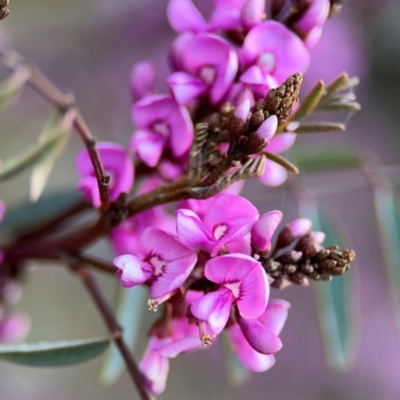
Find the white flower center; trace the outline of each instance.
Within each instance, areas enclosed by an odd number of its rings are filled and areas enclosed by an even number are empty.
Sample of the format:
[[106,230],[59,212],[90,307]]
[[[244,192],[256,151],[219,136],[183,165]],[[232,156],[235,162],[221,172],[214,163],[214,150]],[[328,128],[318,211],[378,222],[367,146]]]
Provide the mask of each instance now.
[[162,274],[164,265],[165,265],[165,262],[157,256],[154,256],[150,258],[149,262],[154,268],[154,276],[158,276]]
[[201,68],[199,75],[201,79],[205,81],[208,85],[212,85],[214,82],[216,74],[216,71],[214,67],[210,66],[205,66]]
[[219,240],[221,237],[225,235],[228,229],[228,226],[224,224],[222,224],[215,226],[213,232],[213,236],[215,240]]
[[270,73],[275,69],[276,63],[276,59],[274,54],[270,52],[263,52],[265,53],[261,53],[257,61],[257,63],[260,67],[263,70]]
[[231,282],[233,283],[228,283],[224,285],[227,288],[232,291],[233,294],[235,298],[239,298],[240,294],[240,290],[241,282]]
[[170,131],[169,125],[162,121],[158,121],[154,123],[152,127],[153,132],[154,132],[165,138],[169,137]]

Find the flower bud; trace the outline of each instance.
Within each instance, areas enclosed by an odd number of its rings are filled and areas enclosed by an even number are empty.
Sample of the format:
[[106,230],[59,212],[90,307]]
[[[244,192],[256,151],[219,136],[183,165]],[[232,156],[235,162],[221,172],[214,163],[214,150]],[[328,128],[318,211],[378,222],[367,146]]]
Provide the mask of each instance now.
[[274,233],[277,227],[280,223],[282,219],[282,214],[279,210],[275,210],[262,215],[259,219],[254,225],[251,232],[251,243],[254,248],[259,252],[264,254],[269,252],[271,248],[271,240]]

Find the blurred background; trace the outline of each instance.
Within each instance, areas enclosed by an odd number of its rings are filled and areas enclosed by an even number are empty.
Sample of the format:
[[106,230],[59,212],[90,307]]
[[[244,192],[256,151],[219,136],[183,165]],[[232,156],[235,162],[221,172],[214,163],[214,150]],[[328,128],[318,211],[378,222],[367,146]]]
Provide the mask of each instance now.
[[[226,376],[223,359],[219,346],[172,360],[167,388],[159,399],[197,399],[354,400],[394,400],[400,398],[400,342],[395,320],[396,311],[391,296],[377,224],[374,214],[374,196],[362,173],[354,169],[316,169],[305,167],[304,174],[277,189],[270,189],[257,184],[246,184],[245,192],[262,213],[272,209],[283,210],[286,223],[298,215],[297,199],[305,196],[328,210],[334,221],[343,221],[357,255],[357,262],[349,276],[342,307],[347,311],[345,323],[350,333],[345,346],[345,361],[331,354],[327,364],[319,328],[316,305],[322,300],[311,288],[291,287],[281,292],[274,290],[272,296],[288,300],[293,305],[281,337],[285,347],[276,355],[276,365],[266,373],[254,374],[247,383],[239,387],[232,386]],[[10,16],[0,23],[0,41],[6,41],[40,68],[60,88],[74,93],[81,111],[97,138],[127,144],[133,131],[130,116],[129,72],[134,63],[143,59],[152,60],[158,69],[159,91],[167,90],[163,83],[168,71],[166,60],[168,46],[175,35],[165,18],[166,0],[40,0],[19,2],[11,0]],[[302,136],[284,156],[292,160],[300,160],[322,151],[346,148],[350,154],[356,152],[381,163],[395,184],[400,168],[398,131],[400,118],[398,97],[400,61],[400,1],[355,0],[345,5],[341,15],[327,22],[321,41],[312,51],[312,64],[305,78],[305,87],[309,89],[319,78],[328,82],[344,70],[361,78],[361,84],[354,89],[364,109],[350,120],[348,115],[338,116],[348,124],[347,132]],[[21,308],[31,315],[33,324],[28,341],[69,339],[100,336],[106,333],[103,323],[78,280],[62,268],[49,264],[41,266],[32,265],[27,276]],[[25,400],[138,399],[126,373],[114,386],[104,388],[97,381],[100,358],[74,367],[54,369],[37,369],[0,362],[0,400]],[[0,160],[14,153],[35,139],[49,113],[49,106],[29,88],[17,106],[2,114],[0,128]],[[44,195],[75,187],[77,180],[73,158],[83,145],[75,136],[57,163]],[[1,184],[0,196],[9,208],[28,201],[28,173]],[[148,313],[134,354],[139,360],[146,345],[146,333],[153,316]],[[116,286],[112,279],[99,275],[102,287],[112,302]],[[112,259],[107,243],[100,243],[92,250],[96,255]],[[0,77],[8,76],[6,70],[0,69]]]

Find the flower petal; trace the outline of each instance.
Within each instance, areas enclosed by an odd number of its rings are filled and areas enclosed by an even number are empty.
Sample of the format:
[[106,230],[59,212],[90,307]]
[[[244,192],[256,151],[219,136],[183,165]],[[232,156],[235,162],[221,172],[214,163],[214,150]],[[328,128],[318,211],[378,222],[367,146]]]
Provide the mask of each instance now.
[[233,345],[234,350],[238,357],[241,363],[248,369],[255,372],[263,372],[267,370],[273,366],[275,362],[274,356],[262,354],[253,349],[244,336],[238,324],[234,324],[228,329],[228,333],[231,341]]
[[214,334],[219,334],[224,329],[229,317],[231,308],[234,298],[232,292],[228,289],[221,287],[219,290],[205,295],[201,298],[193,302],[191,306],[191,311],[193,315],[201,321],[207,321]]
[[130,143],[130,147],[140,160],[144,162],[147,166],[153,167],[157,165],[160,159],[166,142],[165,138],[158,134],[155,134],[150,131],[145,130],[141,130],[134,133],[134,134]]
[[130,76],[131,87],[132,95],[135,100],[136,101],[153,94],[155,90],[155,72],[154,67],[151,63],[144,61],[137,63],[133,66]]
[[214,245],[215,242],[198,216],[193,212],[189,210],[184,209],[180,209],[175,212],[176,220],[178,237],[183,244],[189,247],[194,247],[198,246],[210,251]]
[[126,288],[129,288],[145,282],[151,277],[152,273],[152,269],[150,265],[142,261],[134,255],[125,254],[120,256],[116,257],[113,262],[118,269],[116,275],[120,280],[121,285]]
[[147,351],[139,364],[139,368],[144,375],[149,387],[151,391],[154,395],[158,395],[164,391],[166,386],[166,381],[168,376],[169,368],[169,360],[165,357],[154,351]]
[[239,318],[239,324],[243,333],[243,334],[251,346],[258,352],[263,354],[270,355],[275,353],[281,349],[282,343],[278,336],[274,332],[264,325],[257,319],[249,319]]
[[248,31],[255,26],[261,23],[264,18],[265,20],[265,0],[248,0],[243,6],[240,13],[240,18],[243,28]]
[[268,145],[266,149],[269,152],[276,154],[282,153],[292,147],[294,143],[297,136],[296,134],[292,133],[284,133],[274,137]]
[[170,0],[167,9],[167,14],[168,20],[173,29],[178,32],[185,32],[190,31],[196,33],[203,32],[207,30],[207,25],[202,15],[190,0]]
[[275,187],[280,185],[286,181],[287,177],[287,172],[285,168],[281,166],[270,160],[267,160],[264,172],[262,176],[258,178],[261,182],[268,186]]
[[175,72],[168,77],[167,82],[168,83],[177,103],[181,105],[185,105],[190,103],[195,100],[204,93],[207,89],[206,83],[202,80],[193,76],[193,75],[183,72]]
[[260,218],[254,225],[251,232],[251,242],[253,246],[265,253],[266,253],[270,250],[272,237],[277,227],[280,223],[282,219],[282,214],[279,210],[276,210],[263,214]]
[[272,115],[266,119],[259,127],[256,132],[257,133],[262,137],[268,141],[270,141],[275,134],[278,126],[278,120],[276,116]]
[[285,323],[288,315],[288,311],[290,307],[290,303],[284,300],[274,299],[269,302],[267,307],[265,311],[258,319],[264,326],[273,332],[277,335],[280,334]]
[[269,293],[269,287],[266,274],[260,263],[253,258],[242,254],[236,253],[215,257],[207,262],[204,272],[207,279],[225,286],[229,288],[233,284],[239,284],[232,292],[235,296],[240,315],[245,318],[257,318],[264,312],[267,304]]

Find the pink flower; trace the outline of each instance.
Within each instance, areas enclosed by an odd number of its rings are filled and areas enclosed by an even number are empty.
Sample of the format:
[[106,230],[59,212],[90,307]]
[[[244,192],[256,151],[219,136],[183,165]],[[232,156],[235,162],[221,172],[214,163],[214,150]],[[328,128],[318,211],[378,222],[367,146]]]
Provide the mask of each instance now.
[[167,10],[167,17],[173,29],[180,33],[185,32],[199,33],[216,31],[220,29],[238,29],[240,25],[239,22],[239,12],[244,0],[214,0],[214,8],[210,18],[210,22],[208,24],[199,11],[190,0],[170,0]]
[[153,168],[159,161],[162,155],[164,148],[168,147],[171,149],[174,156],[178,157],[185,153],[189,148],[193,139],[193,127],[190,116],[186,108],[179,106],[170,95],[152,95],[144,98],[132,106],[132,115],[133,121],[139,130],[134,135],[131,141],[130,146],[141,161]]
[[[137,247],[137,240],[146,228],[151,227],[155,227],[168,232],[175,233],[175,218],[167,213],[162,205],[157,207],[150,208],[129,218],[113,229],[110,233],[112,244],[112,249],[117,255],[128,254],[141,255]],[[146,193],[164,183],[163,181],[157,177],[149,177],[142,182],[140,187],[135,194],[140,195]]]
[[26,314],[19,312],[13,312],[2,317],[0,314],[0,343],[13,343],[21,341],[26,338],[30,330],[31,324],[30,318]]
[[[128,193],[132,186],[134,179],[134,166],[132,161],[123,147],[117,144],[108,142],[101,142],[97,146],[106,174],[110,175],[110,199],[115,202],[121,193]],[[76,161],[76,168],[81,178],[77,188],[83,191],[85,199],[92,202],[95,207],[100,207],[101,203],[98,185],[94,170],[87,150],[84,150],[78,154]]]
[[265,371],[275,364],[275,358],[271,355],[280,350],[282,344],[278,336],[282,329],[286,320],[290,304],[283,300],[271,300],[268,304],[264,312],[261,316],[254,320],[239,318],[239,324],[234,324],[227,329],[235,351],[240,361],[246,368],[255,372],[261,372]]
[[148,349],[139,364],[139,368],[145,377],[148,386],[150,390],[154,395],[158,395],[165,390],[169,369],[169,359],[161,355],[156,351]]
[[280,223],[282,219],[282,212],[275,210],[262,215],[258,221],[254,225],[251,232],[251,243],[254,248],[261,252],[266,254],[270,251],[271,247],[271,243],[272,237],[277,227]]
[[197,253],[181,244],[174,235],[168,233],[156,228],[148,227],[141,235],[137,243],[138,250],[141,254],[141,257],[129,254],[119,256],[114,259],[114,264],[118,267],[117,277],[120,278],[121,285],[127,288],[150,281],[150,295],[156,298],[170,294],[181,286],[187,278],[195,265],[197,260]]
[[247,0],[241,9],[240,15],[240,19],[242,27],[247,31],[248,31],[255,26],[260,24],[266,17],[265,12],[265,0]]
[[327,20],[330,8],[330,0],[310,0],[309,2],[310,4],[307,10],[304,14],[294,25],[296,32],[299,32],[302,36],[306,38],[306,44],[309,49],[316,44],[322,32],[322,26]]
[[176,210],[177,226],[177,231],[180,241],[185,245],[189,247],[200,247],[208,252],[214,257],[224,245],[239,240],[249,232],[259,216],[257,209],[247,199],[235,195],[225,194],[217,197],[215,201],[206,203],[206,210],[201,218],[195,212],[184,209]]
[[236,75],[238,64],[236,52],[232,49],[229,43],[217,36],[212,34],[200,34],[192,38],[186,42],[179,48],[181,60],[180,61],[182,71],[171,74],[167,80],[173,94],[177,102],[182,105],[190,103],[201,96],[208,95],[212,104],[216,104],[223,100],[224,97],[230,88]]
[[[267,160],[265,170],[263,175],[259,179],[263,183],[268,186],[272,186],[273,187],[278,186],[285,182],[287,178],[287,171],[285,168],[270,160]],[[268,145],[265,150],[269,152],[274,154],[278,154],[283,152],[289,149],[294,143],[296,138],[296,134],[292,133],[283,133],[273,138]],[[268,117],[267,121],[270,119]]]
[[240,75],[240,81],[245,84],[250,86],[254,94],[256,99],[264,97],[270,88],[276,88],[282,83],[291,75],[297,72],[305,72],[309,63],[309,55],[307,50],[302,41],[293,33],[280,23],[272,21],[269,21],[253,27],[248,34],[244,42],[243,47],[239,53],[241,65],[247,69]]
[[240,315],[244,318],[257,318],[263,313],[267,304],[269,293],[269,288],[266,274],[260,263],[253,258],[242,254],[228,254],[211,259],[208,261],[205,267],[204,273],[207,279],[218,284],[219,286],[218,290],[205,295],[191,305],[191,312],[200,322],[201,337],[204,338],[205,333],[202,329],[201,323],[207,323],[213,334],[219,334],[224,328],[230,315],[232,304],[236,304]]
[[135,101],[140,100],[145,97],[154,94],[155,90],[155,71],[154,67],[151,63],[144,61],[134,64],[131,71],[130,78],[132,96]]

